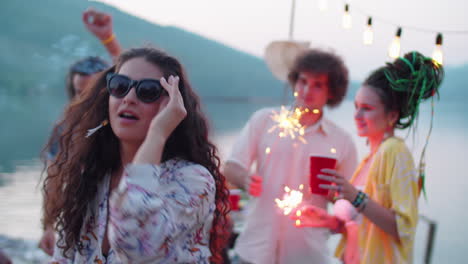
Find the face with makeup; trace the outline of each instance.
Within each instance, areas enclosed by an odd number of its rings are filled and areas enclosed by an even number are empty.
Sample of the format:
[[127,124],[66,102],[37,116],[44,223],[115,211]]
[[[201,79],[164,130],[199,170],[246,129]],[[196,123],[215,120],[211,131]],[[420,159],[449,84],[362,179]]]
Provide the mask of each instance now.
[[369,86],[363,85],[358,91],[355,97],[355,112],[354,117],[358,135],[362,137],[373,138],[382,138],[385,132],[393,131],[395,123],[399,114],[394,111],[387,111],[381,99],[375,89]]
[[[109,96],[109,119],[112,129],[115,134],[121,141],[141,144],[145,138],[149,127],[154,117],[159,113],[164,96],[153,102],[147,103],[141,101],[137,96],[135,91],[135,87],[131,87],[130,91],[122,98],[118,98],[114,96]],[[118,74],[123,75],[133,80],[138,81],[144,79],[150,79],[159,80],[163,77],[163,73],[159,67],[141,57],[136,57],[124,62],[118,71]]]

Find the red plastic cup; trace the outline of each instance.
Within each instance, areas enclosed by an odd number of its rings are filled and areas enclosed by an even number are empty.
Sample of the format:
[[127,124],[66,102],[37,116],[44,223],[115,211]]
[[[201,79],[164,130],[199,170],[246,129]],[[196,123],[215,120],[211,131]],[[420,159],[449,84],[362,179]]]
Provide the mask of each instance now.
[[318,186],[321,184],[330,184],[330,182],[328,181],[317,178],[317,174],[324,174],[320,171],[325,168],[330,169],[335,169],[336,163],[337,162],[335,158],[323,156],[310,156],[310,189],[313,194],[325,195],[329,194],[327,189],[323,189]]
[[229,201],[231,206],[231,210],[234,211],[239,211],[240,209],[239,203],[241,198],[241,190],[237,189],[232,189],[230,190]]

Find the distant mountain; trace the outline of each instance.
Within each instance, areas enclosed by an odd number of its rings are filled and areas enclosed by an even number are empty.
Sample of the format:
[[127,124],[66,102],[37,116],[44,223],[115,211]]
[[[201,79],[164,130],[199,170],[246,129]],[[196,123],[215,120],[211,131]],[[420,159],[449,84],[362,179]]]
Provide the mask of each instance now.
[[[90,55],[98,55],[110,59],[101,45],[84,27],[81,21],[81,14],[89,5],[111,13],[115,24],[114,29],[119,40],[125,48],[152,44],[179,58],[186,68],[193,86],[201,96],[208,115],[213,122],[213,127],[218,131],[240,128],[245,122],[253,111],[266,104],[279,104],[283,91],[283,84],[275,79],[266,66],[262,59],[231,48],[216,42],[178,28],[153,24],[103,4],[94,2],[70,0],[45,0],[37,1],[15,0],[3,0],[0,9],[0,24],[2,28],[0,36],[0,112],[4,118],[0,130],[0,172],[12,170],[12,161],[29,160],[38,156],[40,149],[43,145],[54,122],[58,117],[67,101],[64,90],[66,73],[70,64],[80,58]],[[270,101],[251,104],[237,103],[245,96],[258,97],[271,97]],[[220,95],[232,100],[220,100]]]
[[[1,76],[0,89],[7,89],[8,93],[13,89],[15,94],[32,94],[30,90],[39,88],[41,92],[55,92],[62,93],[63,77],[68,65],[78,58],[88,55],[101,55],[108,57],[99,42],[87,32],[81,22],[81,12],[91,4],[86,1],[54,0],[32,1],[18,0],[7,0],[2,3],[0,22],[4,25],[0,39],[0,47],[3,52],[0,56]],[[118,38],[125,48],[150,43],[162,48],[180,59],[187,69],[196,89],[204,95],[242,96],[247,95],[261,95],[281,97],[282,84],[275,80],[261,59],[233,49],[216,42],[177,28],[156,25],[100,3],[90,3],[100,9],[112,13]]]
[[[67,101],[64,90],[66,73],[69,65],[77,59],[90,55],[98,55],[110,59],[99,42],[86,31],[81,21],[81,14],[89,5],[111,13],[114,19],[114,30],[123,47],[133,47],[151,43],[178,57],[186,68],[193,86],[201,96],[207,113],[216,132],[241,128],[253,111],[265,105],[280,104],[285,85],[273,78],[262,59],[231,48],[211,40],[175,27],[153,24],[101,3],[75,0],[45,0],[37,1],[15,0],[3,0],[0,9],[0,24],[2,28],[0,37],[0,112],[3,118],[0,133],[0,171],[12,171],[17,161],[25,160],[29,161],[37,156],[47,137],[53,124],[60,114]],[[468,80],[468,65],[457,68],[449,68],[440,96],[445,100],[464,100],[468,94],[466,87]],[[361,82],[351,82],[348,98],[352,98]],[[242,97],[252,97],[248,103]],[[266,96],[272,99],[266,101],[261,99]]]
[[440,91],[440,96],[441,100],[447,101],[451,101],[466,102],[468,95],[468,65],[464,65],[457,67],[445,67],[445,78],[442,84]]

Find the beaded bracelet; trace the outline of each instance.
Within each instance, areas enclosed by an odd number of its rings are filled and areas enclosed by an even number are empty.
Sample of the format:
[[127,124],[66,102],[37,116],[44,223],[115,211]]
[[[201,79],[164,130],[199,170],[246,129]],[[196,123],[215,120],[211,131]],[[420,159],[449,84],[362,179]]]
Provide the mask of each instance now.
[[366,196],[365,192],[359,191],[355,199],[352,203],[355,208],[359,208],[361,205]]
[[359,213],[363,212],[366,207],[367,203],[368,203],[369,199],[368,195],[364,193],[365,195],[365,197],[362,202],[358,209],[357,209]]

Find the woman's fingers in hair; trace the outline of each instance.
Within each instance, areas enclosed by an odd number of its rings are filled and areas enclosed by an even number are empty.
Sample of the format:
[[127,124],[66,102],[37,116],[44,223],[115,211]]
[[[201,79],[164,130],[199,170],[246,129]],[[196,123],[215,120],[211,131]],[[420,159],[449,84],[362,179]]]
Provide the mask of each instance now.
[[167,78],[167,80],[163,76],[160,80],[162,86],[168,93],[170,98],[173,99],[182,99],[179,88],[179,77],[177,76],[172,76],[172,75]]
[[184,105],[183,99],[179,89],[179,78],[180,77],[176,76],[175,77],[171,75],[167,79],[163,77],[160,80],[162,87],[168,92],[169,98],[169,103],[167,104],[172,104],[173,110],[180,110],[180,115],[184,116],[186,115],[186,111]]
[[177,81],[177,86],[175,85],[174,84],[174,78],[171,74],[167,79],[167,81],[165,77],[161,77],[160,82],[163,88],[167,91],[170,96],[174,94],[174,90],[178,89],[178,80]]

